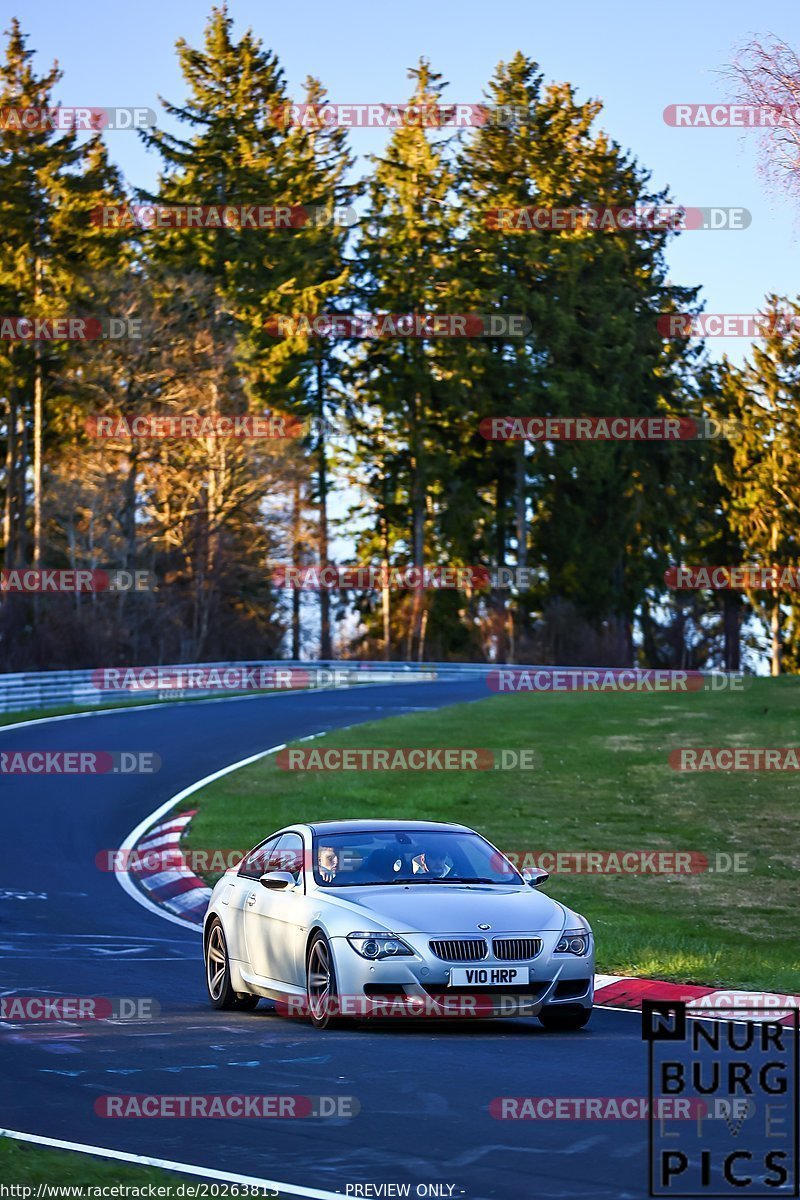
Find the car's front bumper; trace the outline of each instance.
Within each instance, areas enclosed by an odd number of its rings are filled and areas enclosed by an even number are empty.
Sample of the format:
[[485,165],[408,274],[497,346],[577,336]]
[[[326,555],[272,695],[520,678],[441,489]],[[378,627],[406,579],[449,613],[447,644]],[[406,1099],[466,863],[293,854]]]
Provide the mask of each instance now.
[[[533,959],[516,961],[499,960],[492,953],[476,962],[443,961],[432,953],[428,942],[436,935],[398,934],[414,951],[414,955],[378,960],[367,960],[360,956],[343,936],[332,939],[339,1000],[343,1014],[357,1016],[403,1016],[405,1007],[409,1016],[476,1016],[487,1017],[535,1015],[546,1005],[592,1008],[594,986],[594,943],[587,955],[555,954],[554,949],[560,935],[556,930],[536,934],[543,941],[542,951]],[[521,967],[527,976],[527,983],[491,986],[478,983],[473,986],[451,984],[451,970],[465,967],[497,969]],[[503,936],[524,936],[503,931]]]

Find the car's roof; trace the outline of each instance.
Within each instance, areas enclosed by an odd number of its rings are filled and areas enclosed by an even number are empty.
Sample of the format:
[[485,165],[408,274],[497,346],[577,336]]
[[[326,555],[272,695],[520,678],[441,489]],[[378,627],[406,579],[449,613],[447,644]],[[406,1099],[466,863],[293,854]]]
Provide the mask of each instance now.
[[474,832],[464,825],[445,822],[360,818],[362,819],[346,819],[335,821],[307,822],[308,827],[315,833],[334,834],[334,833],[363,832],[426,830],[434,831],[455,830],[465,832]]

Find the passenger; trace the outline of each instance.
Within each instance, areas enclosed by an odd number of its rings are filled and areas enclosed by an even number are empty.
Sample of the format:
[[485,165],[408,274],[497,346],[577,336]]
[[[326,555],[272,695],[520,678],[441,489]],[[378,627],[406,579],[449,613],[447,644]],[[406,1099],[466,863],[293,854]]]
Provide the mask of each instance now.
[[334,881],[339,865],[339,856],[337,851],[333,847],[327,846],[320,846],[318,849],[318,869],[323,882],[330,883]]

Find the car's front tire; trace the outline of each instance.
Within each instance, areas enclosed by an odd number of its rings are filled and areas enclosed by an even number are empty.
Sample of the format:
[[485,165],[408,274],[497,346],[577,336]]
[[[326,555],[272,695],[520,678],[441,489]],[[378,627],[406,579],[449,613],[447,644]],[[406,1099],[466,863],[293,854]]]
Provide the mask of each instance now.
[[551,1005],[543,1008],[538,1014],[540,1022],[545,1029],[552,1031],[568,1031],[581,1029],[588,1023],[593,1009],[582,1007],[572,1007],[557,1005]]
[[228,1010],[251,1011],[258,1005],[259,997],[255,995],[239,995],[232,989],[228,951],[222,923],[215,916],[210,923],[205,946],[206,985],[212,1006],[219,1010]]
[[338,1014],[339,998],[333,956],[329,942],[323,933],[317,929],[309,946],[307,961],[306,985],[308,1016],[313,1026],[320,1030],[341,1027],[347,1022]]

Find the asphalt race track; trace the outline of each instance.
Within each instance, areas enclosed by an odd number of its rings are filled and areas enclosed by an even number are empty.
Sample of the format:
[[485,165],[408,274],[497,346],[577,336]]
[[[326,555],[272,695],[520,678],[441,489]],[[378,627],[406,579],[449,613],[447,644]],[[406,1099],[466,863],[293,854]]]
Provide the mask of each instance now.
[[[638,1014],[596,1010],[587,1030],[569,1034],[546,1033],[536,1021],[395,1024],[320,1034],[299,1021],[278,1018],[265,1002],[252,1014],[216,1014],[207,1003],[198,934],[161,919],[138,904],[94,860],[100,849],[114,849],[145,816],[188,784],[224,766],[281,742],[357,722],[486,696],[484,685],[470,682],[379,685],[344,691],[166,705],[0,731],[0,749],[153,749],[162,757],[162,769],[153,777],[3,777],[0,912],[0,990],[3,994],[154,997],[162,1008],[158,1019],[138,1022],[1,1022],[2,1127],[346,1194],[347,1185],[402,1183],[454,1185],[454,1198],[576,1197],[616,1200],[647,1195],[647,1121],[497,1121],[489,1113],[489,1101],[498,1096],[647,1096],[647,1061]],[[354,1119],[260,1121],[253,1119],[102,1119],[93,1112],[96,1098],[112,1093],[273,1093],[355,1095],[361,1111]],[[551,894],[568,899],[568,886],[551,887]]]

